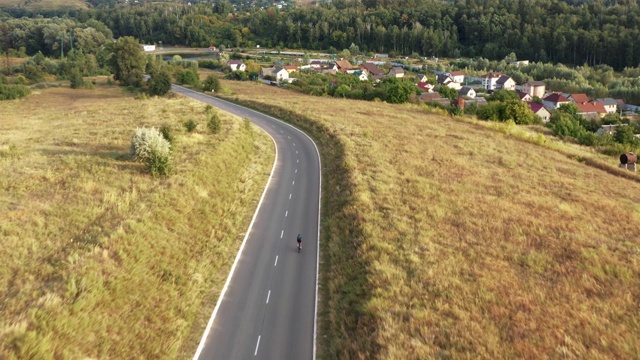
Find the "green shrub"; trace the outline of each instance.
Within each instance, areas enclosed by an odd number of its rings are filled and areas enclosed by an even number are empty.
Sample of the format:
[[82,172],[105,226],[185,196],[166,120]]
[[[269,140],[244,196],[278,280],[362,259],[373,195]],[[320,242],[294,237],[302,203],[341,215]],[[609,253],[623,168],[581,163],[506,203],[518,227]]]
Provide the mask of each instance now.
[[162,156],[157,154],[152,154],[151,158],[147,162],[147,166],[150,172],[153,176],[164,175],[168,175],[170,171],[170,164],[169,157]]
[[220,133],[219,132],[221,128],[221,120],[218,114],[214,113],[209,116],[209,119],[207,125],[210,131],[214,134]]
[[79,69],[75,67],[69,71],[69,73],[70,87],[74,89],[80,88],[84,86],[84,80],[82,75]]
[[161,126],[160,131],[160,132],[164,139],[168,141],[172,146],[173,144],[175,139],[171,128],[169,125],[165,124]]
[[204,91],[219,92],[220,90],[220,83],[219,79],[212,75],[208,75],[202,85],[202,90]]
[[131,145],[131,155],[134,160],[146,163],[151,174],[156,175],[168,175],[170,168],[170,159],[171,145],[156,128],[137,128],[132,138]]
[[0,100],[11,100],[20,98],[26,96],[30,94],[30,89],[23,85],[14,85],[0,84]]
[[161,96],[166,94],[170,91],[171,87],[171,76],[169,72],[165,70],[161,70],[156,72],[148,82],[148,91],[150,95]]
[[178,82],[183,85],[188,85],[196,87],[200,86],[199,85],[199,79],[197,73],[192,69],[184,69],[178,73],[177,78]]
[[190,133],[194,131],[198,125],[198,123],[192,119],[190,119],[184,123],[185,129]]

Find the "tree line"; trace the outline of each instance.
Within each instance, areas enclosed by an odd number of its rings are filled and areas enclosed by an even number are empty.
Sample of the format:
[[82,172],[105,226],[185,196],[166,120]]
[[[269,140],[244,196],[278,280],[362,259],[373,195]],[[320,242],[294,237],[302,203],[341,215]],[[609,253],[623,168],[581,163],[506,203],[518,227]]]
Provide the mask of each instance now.
[[[36,13],[43,16],[69,16],[84,22],[91,19],[104,23],[116,37],[133,36],[145,42],[171,44],[182,44],[195,47],[224,44],[231,47],[260,45],[271,47],[318,49],[344,49],[355,43],[363,52],[394,52],[404,55],[415,53],[425,56],[468,57],[481,57],[498,61],[513,52],[523,59],[579,65],[607,64],[617,70],[640,65],[640,26],[637,20],[640,16],[640,8],[635,2],[623,1],[607,3],[600,0],[571,4],[561,0],[457,0],[453,2],[420,0],[402,1],[377,0],[349,1],[342,0],[314,7],[283,9],[271,8],[231,14],[225,1],[217,2],[215,7],[206,5],[148,4],[142,7],[100,7],[96,9]],[[7,13],[15,17],[33,17],[37,14],[23,9],[8,9]]]

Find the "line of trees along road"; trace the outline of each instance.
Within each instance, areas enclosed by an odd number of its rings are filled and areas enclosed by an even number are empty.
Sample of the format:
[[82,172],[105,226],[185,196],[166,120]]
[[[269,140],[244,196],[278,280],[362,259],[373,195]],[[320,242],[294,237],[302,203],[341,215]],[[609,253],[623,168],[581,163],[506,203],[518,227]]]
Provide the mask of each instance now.
[[[354,44],[361,52],[393,52],[406,55],[413,54],[454,57],[462,56],[501,59],[513,51],[520,59],[581,65],[609,64],[617,70],[640,65],[640,8],[635,1],[574,1],[575,5],[560,0],[457,0],[453,2],[417,0],[405,1],[371,0],[355,1],[339,0],[327,5],[287,10],[272,8],[228,15],[228,7],[203,5],[185,6],[177,4],[151,4],[140,7],[100,7],[96,9],[42,13],[47,16],[66,14],[84,21],[95,19],[107,25],[116,38],[122,36],[133,36],[145,42],[162,42],[166,44],[184,44],[195,47],[214,45],[239,46],[256,46],[341,50]],[[15,17],[35,15],[22,9],[5,10]]]

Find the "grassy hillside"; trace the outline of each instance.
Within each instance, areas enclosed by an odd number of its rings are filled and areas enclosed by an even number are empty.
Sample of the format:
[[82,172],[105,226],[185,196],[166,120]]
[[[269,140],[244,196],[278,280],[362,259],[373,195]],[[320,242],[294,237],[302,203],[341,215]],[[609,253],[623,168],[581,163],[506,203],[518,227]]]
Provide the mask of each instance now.
[[[209,134],[204,123],[204,104],[183,98],[138,100],[116,87],[99,84],[94,90],[73,90],[66,88],[39,90],[23,100],[0,102],[0,261],[0,359],[78,359],[82,358],[119,359],[147,358],[152,359],[186,357],[193,353],[235,256],[272,166],[274,154],[272,141],[260,132],[245,127],[240,119],[222,114],[223,128],[218,136]],[[136,127],[170,125],[175,135],[173,175],[167,178],[152,178],[142,165],[128,160],[129,142]],[[200,123],[195,133],[187,133],[181,123],[191,119]]]
[[[600,157],[583,148],[556,144],[542,135],[534,135],[530,141],[522,141],[509,127],[458,120],[430,113],[418,107],[308,96],[254,83],[225,82],[234,93],[231,98],[288,119],[319,137],[325,130],[332,138],[320,137],[323,165],[334,169],[324,172],[322,252],[323,265],[322,328],[322,357],[333,359],[468,359],[563,358],[636,359],[640,353],[640,226],[640,184],[633,178],[619,177],[615,159]],[[580,158],[607,171],[575,161]],[[563,151],[554,151],[535,142]]]

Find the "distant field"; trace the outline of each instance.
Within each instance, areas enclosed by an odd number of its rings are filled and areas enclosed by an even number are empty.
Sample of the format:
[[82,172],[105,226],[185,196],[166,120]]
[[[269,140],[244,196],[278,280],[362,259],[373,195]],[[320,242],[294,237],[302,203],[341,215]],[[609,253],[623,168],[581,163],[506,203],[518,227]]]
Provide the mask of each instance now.
[[[247,130],[240,119],[222,113],[222,132],[217,135],[209,134],[204,123],[204,104],[184,98],[137,100],[117,86],[107,86],[102,80],[92,91],[57,88],[36,91],[22,100],[0,102],[0,312],[0,359],[158,359],[187,358],[192,355],[227,275],[273,164],[274,152],[272,141],[260,131]],[[131,136],[136,127],[157,126],[168,124],[174,132],[173,174],[167,178],[152,178],[142,164],[131,162],[128,155]],[[187,133],[182,123],[191,119],[199,123],[195,133]]]
[[[640,352],[640,250],[640,183],[616,175],[616,159],[599,156],[584,148],[554,144],[537,135],[527,142],[507,133],[518,131],[507,127],[458,120],[428,112],[418,107],[308,96],[253,82],[224,82],[233,93],[229,98],[283,116],[318,137],[325,169],[323,174],[322,285],[320,349],[323,357],[334,359],[637,359]],[[572,160],[598,158],[597,162],[607,172]],[[531,141],[561,149],[554,152]],[[338,143],[321,134],[331,134]]]
[[85,2],[80,0],[0,0],[0,8],[17,7],[23,7],[28,9],[37,10],[50,10],[66,8],[75,9],[86,9],[90,7]]

